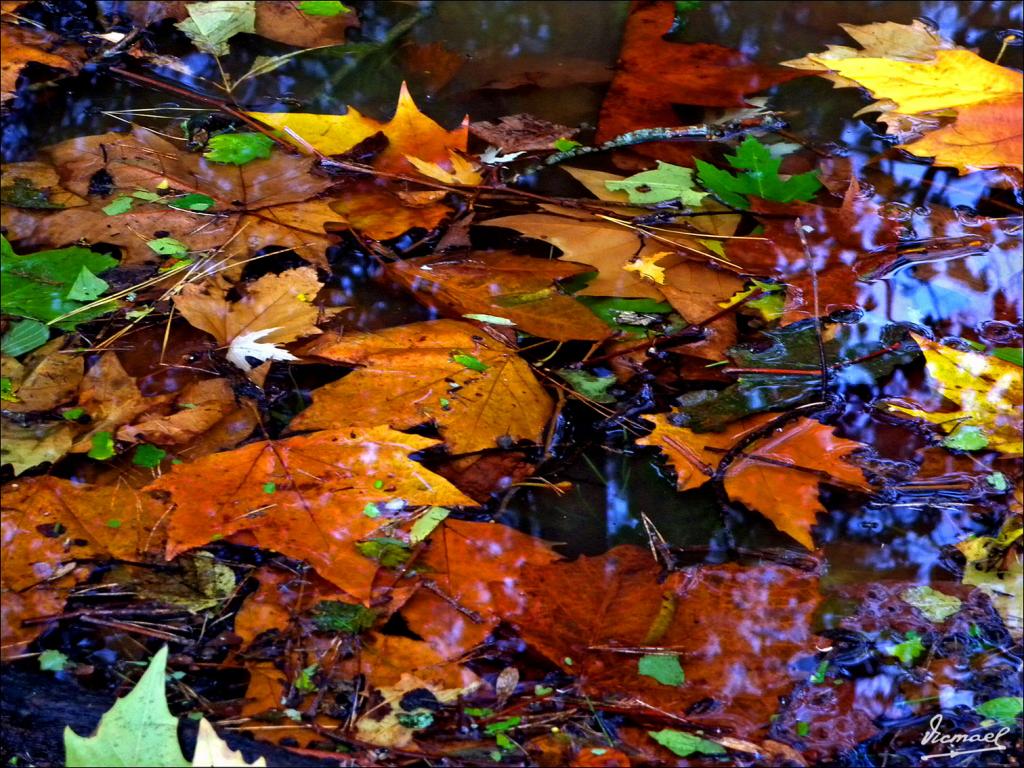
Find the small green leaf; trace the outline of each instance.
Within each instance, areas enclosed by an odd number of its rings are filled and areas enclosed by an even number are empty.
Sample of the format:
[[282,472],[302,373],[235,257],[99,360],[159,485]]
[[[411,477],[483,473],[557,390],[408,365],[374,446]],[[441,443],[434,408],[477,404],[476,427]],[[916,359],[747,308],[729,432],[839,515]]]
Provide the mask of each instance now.
[[276,492],[277,487],[275,482],[270,481],[263,484],[262,489],[264,493],[268,494],[272,494]]
[[829,667],[829,662],[826,660],[822,660],[819,664],[816,670],[808,680],[813,684],[819,685],[825,682],[826,678],[826,674]]
[[906,633],[906,640],[891,647],[888,651],[889,655],[893,656],[901,661],[905,665],[913,664],[916,659],[924,653],[925,648],[921,640],[921,636],[916,632],[910,631]]
[[58,672],[62,671],[68,666],[69,660],[65,654],[58,650],[49,649],[42,652],[38,657],[39,667],[41,671],[49,671]]
[[656,169],[642,172],[619,181],[606,181],[605,185],[611,191],[623,191],[628,194],[630,202],[634,204],[652,204],[676,200],[687,206],[699,206],[708,193],[695,188],[692,169],[658,161]]
[[149,444],[141,444],[135,449],[132,460],[134,465],[146,468],[154,468],[158,466],[167,454],[164,450]]
[[304,693],[311,693],[317,690],[316,684],[314,683],[313,678],[318,668],[318,664],[313,664],[302,669],[294,682],[295,689]]
[[987,484],[997,491],[1002,492],[1006,491],[1010,488],[1010,484],[1006,476],[1001,472],[996,471],[986,477]]
[[206,195],[198,193],[191,193],[179,197],[173,198],[167,203],[170,208],[181,210],[196,212],[204,212],[214,207],[215,203],[214,199]]
[[810,726],[808,722],[802,721],[798,721],[796,724],[796,732],[797,736],[801,737],[806,737],[810,732]]
[[685,732],[672,729],[664,729],[657,732],[647,732],[653,739],[680,757],[687,757],[695,753],[709,755],[726,754],[726,750],[716,743]]
[[1017,718],[1021,717],[1024,712],[1024,697],[1001,697],[987,701],[975,706],[976,711],[985,717],[999,721],[1003,725],[1012,726]]
[[942,444],[946,447],[952,449],[970,451],[983,449],[989,445],[988,437],[980,427],[973,425],[961,425],[943,439]]
[[342,4],[339,0],[302,0],[298,5],[298,9],[302,12],[312,16],[321,16],[330,17],[350,13],[351,9]]
[[106,215],[111,216],[127,213],[132,209],[133,201],[132,197],[122,195],[116,198],[110,203],[101,209]]
[[357,543],[356,548],[362,555],[376,561],[385,567],[393,568],[398,567],[407,562],[411,554],[408,545],[399,539],[380,537]]
[[564,137],[558,139],[553,143],[553,147],[559,152],[567,152],[583,145],[579,142]]
[[69,421],[76,421],[82,417],[85,413],[85,409],[81,407],[74,407],[68,409],[62,413],[62,418]]
[[11,325],[0,341],[0,352],[5,355],[16,357],[36,349],[46,343],[49,338],[49,328],[46,324],[34,319],[23,319]]
[[599,377],[587,371],[568,369],[561,369],[555,372],[570,385],[574,391],[595,402],[607,404],[616,402],[616,398],[607,391],[617,383],[617,377],[613,375]]
[[471,355],[460,353],[453,353],[451,357],[452,361],[472,370],[479,372],[484,372],[490,367],[477,358]]
[[937,623],[941,622],[958,612],[962,604],[960,599],[954,596],[947,595],[928,586],[917,586],[905,590],[899,595],[902,600],[918,609],[931,621]]
[[237,165],[243,165],[257,159],[265,159],[270,157],[274,141],[261,133],[226,133],[211,137],[208,142],[208,150],[202,155],[208,160],[213,162]]
[[398,724],[405,728],[412,730],[421,730],[430,727],[434,721],[434,716],[430,711],[421,709],[413,712],[405,712],[399,713],[396,717]]
[[0,377],[0,400],[8,402],[19,402],[19,398],[15,395],[13,381],[8,377]]
[[112,458],[115,454],[113,437],[111,432],[103,431],[93,435],[91,439],[91,447],[87,455],[91,458],[97,460],[106,460]]
[[122,521],[118,519],[109,519],[106,523],[107,527],[114,529],[119,529],[122,525]]
[[116,768],[145,765],[166,768],[187,768],[191,764],[182,754],[177,735],[178,721],[169,711],[165,695],[165,670],[168,650],[165,645],[153,658],[144,674],[129,694],[115,702],[112,708],[104,714],[94,735],[88,738],[77,735],[69,727],[64,730],[65,764],[68,768],[90,768],[105,766]]
[[544,697],[549,695],[553,692],[553,688],[541,685],[535,685],[534,695],[538,697]]
[[468,707],[463,710],[465,714],[471,717],[475,717],[484,718],[493,716],[495,714],[493,709],[489,708],[482,708]]
[[157,193],[145,190],[137,190],[130,195],[134,198],[148,202],[156,202],[161,200],[162,196]]
[[640,657],[638,664],[638,670],[640,675],[651,677],[661,684],[669,686],[681,686],[685,681],[685,676],[676,654],[650,654]]
[[109,287],[108,283],[94,275],[87,267],[83,266],[76,277],[65,297],[70,300],[86,302],[94,301]]
[[147,241],[147,246],[157,254],[168,256],[181,256],[187,254],[188,250],[188,246],[175,238],[169,237],[163,237]]
[[489,735],[494,736],[500,733],[504,733],[515,728],[521,724],[522,718],[517,716],[513,716],[494,723],[487,724],[484,731]]
[[344,603],[339,601],[322,601],[315,606],[312,619],[315,626],[321,631],[338,633],[357,634],[372,627],[377,619],[377,612],[361,605]]
[[367,503],[363,510],[363,515],[371,519],[376,519],[381,516],[381,512],[378,506],[373,503]]
[[415,521],[410,531],[410,544],[415,545],[425,540],[449,514],[449,510],[442,507],[431,507],[427,512]]

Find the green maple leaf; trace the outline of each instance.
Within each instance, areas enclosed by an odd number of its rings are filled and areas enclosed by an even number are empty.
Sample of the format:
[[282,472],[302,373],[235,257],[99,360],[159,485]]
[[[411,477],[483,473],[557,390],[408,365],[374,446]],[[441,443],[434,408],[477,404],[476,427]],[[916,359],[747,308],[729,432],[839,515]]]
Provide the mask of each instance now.
[[269,158],[274,143],[272,139],[260,133],[227,133],[211,137],[208,143],[208,149],[203,156],[208,160],[214,162],[237,165],[243,165],[254,160]]
[[783,180],[778,173],[782,158],[773,157],[768,148],[751,135],[739,146],[736,155],[726,155],[726,159],[732,167],[743,172],[736,174],[720,169],[700,160],[696,160],[699,182],[712,192],[723,202],[737,208],[749,208],[749,195],[776,202],[809,201],[821,186],[815,171],[796,175]]
[[177,736],[178,720],[170,714],[165,695],[165,670],[168,651],[165,645],[153,658],[145,673],[130,693],[117,701],[109,711],[104,714],[94,735],[90,737],[78,736],[67,726],[64,731],[65,759],[67,768],[89,768],[93,766],[158,766],[170,768],[187,768],[190,764],[181,751]]
[[708,193],[695,188],[692,169],[659,161],[656,169],[642,172],[619,181],[605,181],[606,187],[612,191],[624,191],[628,194],[630,202],[636,204],[650,204],[676,200],[687,206],[699,206]]

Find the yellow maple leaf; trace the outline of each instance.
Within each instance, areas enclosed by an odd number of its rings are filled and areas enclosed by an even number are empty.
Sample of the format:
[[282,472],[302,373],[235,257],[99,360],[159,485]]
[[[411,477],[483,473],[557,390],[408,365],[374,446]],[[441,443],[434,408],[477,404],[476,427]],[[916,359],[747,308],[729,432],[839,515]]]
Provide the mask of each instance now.
[[965,427],[973,427],[982,431],[988,439],[988,447],[1005,454],[1017,456],[1024,454],[1022,443],[1024,410],[1022,392],[1022,367],[982,353],[956,350],[915,335],[914,339],[924,354],[929,374],[938,381],[938,390],[944,397],[960,406],[960,410],[935,413],[887,403],[886,408],[935,423],[948,434]]
[[882,111],[881,120],[888,125],[889,133],[917,132],[938,127],[940,119],[955,113],[954,122],[900,147],[919,157],[933,157],[936,164],[954,167],[962,173],[997,167],[1024,168],[1024,118],[1021,111],[1024,80],[1020,72],[994,64],[935,35],[909,25],[886,25],[884,29],[865,30],[883,25],[843,28],[866,47],[862,50],[839,46],[783,64],[797,68],[819,69],[839,87],[860,86],[880,100],[861,111]]
[[641,277],[648,279],[660,285],[664,285],[666,281],[665,272],[665,268],[657,266],[657,262],[666,257],[672,255],[669,251],[663,251],[652,254],[643,255],[623,266],[624,270],[637,273]]
[[388,122],[381,122],[363,115],[352,106],[343,115],[325,115],[305,113],[273,113],[253,112],[249,115],[267,125],[282,131],[290,130],[289,139],[299,147],[304,142],[326,156],[345,153],[364,140],[380,132],[388,139],[389,145],[374,158],[373,166],[378,170],[394,173],[408,173],[415,167],[407,160],[407,156],[445,168],[453,167],[451,150],[466,151],[468,139],[468,118],[456,129],[448,131],[419,110],[403,82],[394,116]]

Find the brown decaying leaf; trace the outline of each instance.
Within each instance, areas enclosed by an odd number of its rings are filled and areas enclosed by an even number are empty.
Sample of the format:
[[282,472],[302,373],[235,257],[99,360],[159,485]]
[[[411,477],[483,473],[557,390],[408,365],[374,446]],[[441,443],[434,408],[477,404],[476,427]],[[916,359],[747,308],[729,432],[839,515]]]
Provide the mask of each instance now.
[[122,426],[117,430],[116,438],[128,442],[145,442],[163,446],[181,446],[206,433],[237,408],[235,398],[229,380],[217,378],[191,383],[178,393],[169,413],[146,412],[142,418],[129,425]]
[[310,562],[320,575],[361,601],[368,601],[377,564],[357,551],[356,543],[383,525],[362,513],[367,504],[402,500],[407,505],[471,506],[475,503],[442,478],[409,459],[408,454],[437,445],[435,440],[396,432],[385,427],[349,427],[276,441],[262,441],[177,466],[145,489],[168,493],[173,506],[166,557],[242,531],[250,532],[259,546]]
[[92,446],[91,437],[100,432],[114,432],[123,425],[131,423],[137,416],[162,406],[174,397],[170,395],[159,395],[149,398],[144,397],[137,386],[135,379],[128,375],[114,352],[105,352],[87,371],[81,385],[77,404],[91,417],[86,433],[77,436],[73,452],[87,452]]
[[35,161],[22,162],[5,164],[3,170],[2,192],[4,199],[15,196],[20,188],[37,192],[45,201],[46,205],[56,209],[88,205],[87,200],[61,187],[59,178],[54,168],[46,163]]
[[3,439],[0,443],[0,465],[10,465],[16,477],[31,468],[50,462],[55,462],[68,453],[73,443],[75,428],[71,423],[42,422],[28,425],[23,425],[3,417],[0,421],[2,425]]
[[30,413],[50,410],[71,400],[76,393],[84,374],[84,358],[80,355],[60,352],[67,342],[66,336],[52,340],[27,356],[22,363],[5,355],[1,363],[3,376],[10,379],[17,399],[13,402],[4,401],[3,410],[19,413]]
[[456,315],[485,314],[513,321],[522,331],[544,338],[560,341],[604,339],[611,334],[610,328],[588,309],[557,289],[556,283],[591,271],[588,267],[561,260],[547,260],[518,256],[505,252],[487,252],[477,251],[459,259],[437,256],[394,262],[388,266],[388,273],[404,284],[430,306],[441,307]]
[[[873,491],[861,469],[845,461],[851,453],[863,448],[862,444],[834,436],[832,428],[810,419],[802,418],[786,428],[757,442],[729,465],[725,475],[725,489],[730,498],[767,517],[778,529],[791,536],[809,549],[814,548],[811,530],[818,514],[826,511],[818,499],[819,485],[824,482],[863,492]],[[733,424],[724,433],[696,433],[689,429],[672,425],[665,414],[646,416],[657,425],[652,434],[637,441],[639,445],[655,446],[662,450],[677,473],[677,489],[683,491],[700,487],[711,477],[724,455],[743,438],[775,418],[774,414],[761,414],[745,418]]]
[[414,228],[421,228],[432,232],[451,212],[450,208],[437,200],[438,196],[433,191],[423,198],[418,199],[392,191],[375,180],[359,180],[346,187],[346,194],[329,202],[340,226],[353,229],[374,240],[389,240],[399,236]]
[[[282,153],[237,166],[208,162],[199,155],[184,153],[174,144],[140,127],[130,134],[111,133],[73,139],[42,150],[39,158],[55,167],[64,188],[91,201],[89,206],[71,210],[42,213],[4,207],[4,225],[10,228],[9,237],[40,247],[63,245],[77,240],[110,243],[123,249],[125,265],[150,263],[159,259],[145,242],[158,236],[173,236],[194,251],[222,248],[225,260],[240,259],[268,245],[291,249],[310,262],[326,267],[324,251],[331,243],[324,226],[340,219],[320,196],[335,182],[310,173],[312,160]],[[197,192],[211,196],[217,204],[211,212],[195,213],[170,209],[162,204],[137,201],[132,211],[110,217],[101,210],[114,196],[100,199],[89,195],[89,187],[95,173],[105,169],[113,179],[114,195],[169,188],[182,193]]]
[[85,58],[85,52],[79,45],[60,43],[60,38],[48,32],[4,23],[0,27],[0,100],[6,102],[14,97],[18,78],[27,65],[35,63],[77,73]]
[[[403,430],[434,421],[452,453],[465,453],[497,447],[502,437],[539,443],[553,411],[553,402],[537,380],[530,366],[507,347],[489,337],[469,323],[441,319],[385,329],[381,331],[340,335],[328,332],[303,350],[306,356],[358,367],[354,372],[313,392],[313,404],[292,420],[290,431],[322,429],[347,425],[366,427],[383,424]],[[481,372],[456,359],[458,355],[471,356],[487,368]]]
[[[632,3],[626,26],[616,73],[602,106],[596,141],[603,142],[621,134],[643,128],[676,126],[680,123],[673,108],[673,104],[712,107],[745,106],[747,96],[809,73],[777,66],[754,63],[741,53],[718,45],[701,43],[683,44],[666,41],[663,36],[672,28],[675,16],[674,4],[670,2]],[[673,144],[662,143],[653,145],[640,145],[635,149],[640,153],[678,164],[691,165],[692,150]]]
[[315,323],[321,310],[311,302],[323,285],[312,267],[300,267],[277,274],[267,274],[252,282],[244,285],[244,296],[237,301],[227,301],[227,286],[209,281],[199,284],[186,284],[179,295],[174,297],[174,307],[190,324],[210,334],[221,344],[227,345],[244,334],[267,331],[258,337],[260,342],[274,344],[288,343],[302,337],[321,333]]
[[[814,653],[812,622],[819,601],[818,576],[780,566],[699,566],[687,572],[674,572],[662,583],[660,566],[646,549],[628,545],[614,548],[603,555],[524,569],[518,583],[525,597],[503,609],[505,618],[517,626],[527,643],[580,680],[586,693],[604,699],[619,693],[666,711],[686,714],[687,720],[701,727],[727,727],[743,739],[764,731],[778,706],[778,699],[807,677],[793,662]],[[665,686],[637,672],[637,656],[608,650],[617,646],[677,652],[686,676],[685,686]],[[694,711],[691,705],[713,697],[719,707]]]

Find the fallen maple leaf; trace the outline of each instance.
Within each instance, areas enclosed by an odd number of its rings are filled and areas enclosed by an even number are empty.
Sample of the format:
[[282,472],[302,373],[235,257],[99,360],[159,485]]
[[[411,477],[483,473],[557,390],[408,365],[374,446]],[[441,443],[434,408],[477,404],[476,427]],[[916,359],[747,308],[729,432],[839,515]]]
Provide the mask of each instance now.
[[268,274],[245,286],[245,295],[239,301],[231,302],[226,299],[227,287],[208,281],[200,285],[188,283],[174,299],[174,306],[190,324],[212,335],[220,344],[228,346],[227,359],[247,373],[252,369],[246,358],[253,357],[261,361],[298,359],[277,345],[322,332],[315,325],[321,310],[311,302],[323,285],[312,267],[301,267],[276,274]]
[[173,413],[159,413],[156,408],[149,410],[138,420],[118,428],[116,435],[118,439],[130,442],[143,442],[166,446],[181,446],[207,432],[236,409],[235,397],[229,380],[218,378],[203,380],[188,385],[176,396]]
[[344,425],[367,426],[386,424],[397,429],[408,429],[433,421],[453,453],[464,453],[498,447],[500,438],[538,443],[553,412],[553,401],[537,381],[530,366],[516,355],[515,351],[486,336],[470,323],[438,320],[364,333],[326,335],[304,349],[304,355],[358,367],[353,373],[313,391],[313,403],[290,423],[291,431],[322,429]]
[[[827,51],[783,64],[804,69],[814,66],[833,73],[837,87],[860,86],[881,100],[861,111],[881,111],[891,133],[905,132],[908,121],[913,129],[936,125],[936,119],[953,110],[957,114],[954,122],[900,147],[919,157],[933,157],[936,164],[954,167],[961,173],[1000,167],[1024,168],[1021,158],[1024,153],[1024,79],[1020,72],[986,61],[974,53],[908,25],[906,42],[892,35],[895,30],[889,26],[885,34],[869,37],[864,50],[832,46]],[[857,28],[847,25],[843,28],[854,37]],[[894,51],[888,50],[887,43],[894,44]]]
[[629,262],[623,266],[624,270],[635,273],[642,277],[660,285],[664,285],[666,281],[664,267],[657,266],[657,262],[667,256],[671,256],[670,252],[663,251],[653,254],[642,256],[633,261]]
[[367,505],[400,500],[405,506],[428,505],[447,506],[476,505],[449,483],[408,458],[408,454],[437,445],[436,441],[380,427],[346,427],[278,441],[263,441],[175,466],[144,490],[168,493],[174,507],[170,519],[167,557],[245,530],[251,533],[258,545],[308,562],[324,577],[361,601],[367,601],[378,564],[361,554],[355,545],[383,524],[362,513]]
[[582,340],[600,340],[610,335],[611,329],[583,305],[558,290],[555,283],[588,273],[588,267],[567,262],[524,257],[504,252],[474,252],[460,260],[439,256],[402,260],[388,265],[387,271],[412,290],[429,305],[442,307],[459,315],[481,314],[506,319],[527,333],[559,341]]
[[[831,428],[811,419],[802,418],[782,431],[768,435],[746,450],[728,466],[724,477],[725,489],[730,498],[765,516],[779,529],[810,549],[814,548],[811,530],[818,514],[826,512],[818,498],[821,481],[864,492],[873,490],[861,470],[845,461],[848,455],[864,447],[860,443],[836,437]],[[734,423],[723,433],[697,433],[689,429],[673,425],[665,414],[644,417],[655,423],[655,431],[636,442],[640,445],[654,446],[662,450],[677,474],[677,489],[683,491],[698,488],[710,479],[725,454],[747,435],[763,426],[775,417],[768,414],[759,414]]]
[[955,435],[958,430],[970,429],[979,430],[987,447],[1011,456],[1024,455],[1024,388],[1022,384],[1023,369],[1017,365],[983,353],[957,350],[913,334],[914,339],[924,354],[929,374],[938,382],[938,391],[944,397],[960,406],[960,410],[936,413],[906,407],[892,403],[884,404],[889,410],[896,411],[937,424],[946,434]]
[[[88,205],[68,210],[40,211],[4,205],[3,222],[13,237],[31,244],[55,245],[81,240],[114,244],[123,250],[122,266],[151,263],[157,258],[146,242],[152,238],[169,236],[185,244],[193,253],[220,249],[223,263],[248,257],[250,252],[270,246],[290,249],[311,263],[327,267],[324,252],[331,242],[324,225],[342,220],[325,199],[316,197],[335,184],[331,179],[311,174],[312,160],[275,151],[270,158],[237,166],[215,163],[182,151],[171,142],[141,128],[130,134],[111,133],[74,139],[43,149],[39,155],[57,171],[65,189],[90,201]],[[126,197],[143,193],[126,213],[110,215],[103,210],[111,201],[90,193],[90,182],[100,170],[111,175],[111,192]],[[186,192],[206,195],[214,207],[200,212],[167,207]]]
[[228,744],[218,735],[211,724],[204,718],[200,718],[194,753],[191,763],[192,768],[265,768],[267,764],[265,757],[260,757],[250,763],[246,761],[240,750],[232,750]]
[[290,130],[298,139],[290,139],[302,148],[302,141],[325,155],[343,154],[380,131],[388,140],[388,146],[375,157],[372,164],[375,169],[391,173],[408,173],[417,169],[408,157],[452,171],[452,151],[465,152],[468,140],[468,118],[456,130],[448,131],[419,111],[404,83],[398,98],[395,114],[388,122],[382,123],[364,116],[351,106],[344,115],[324,115],[305,113],[248,113],[256,119],[280,131]]

